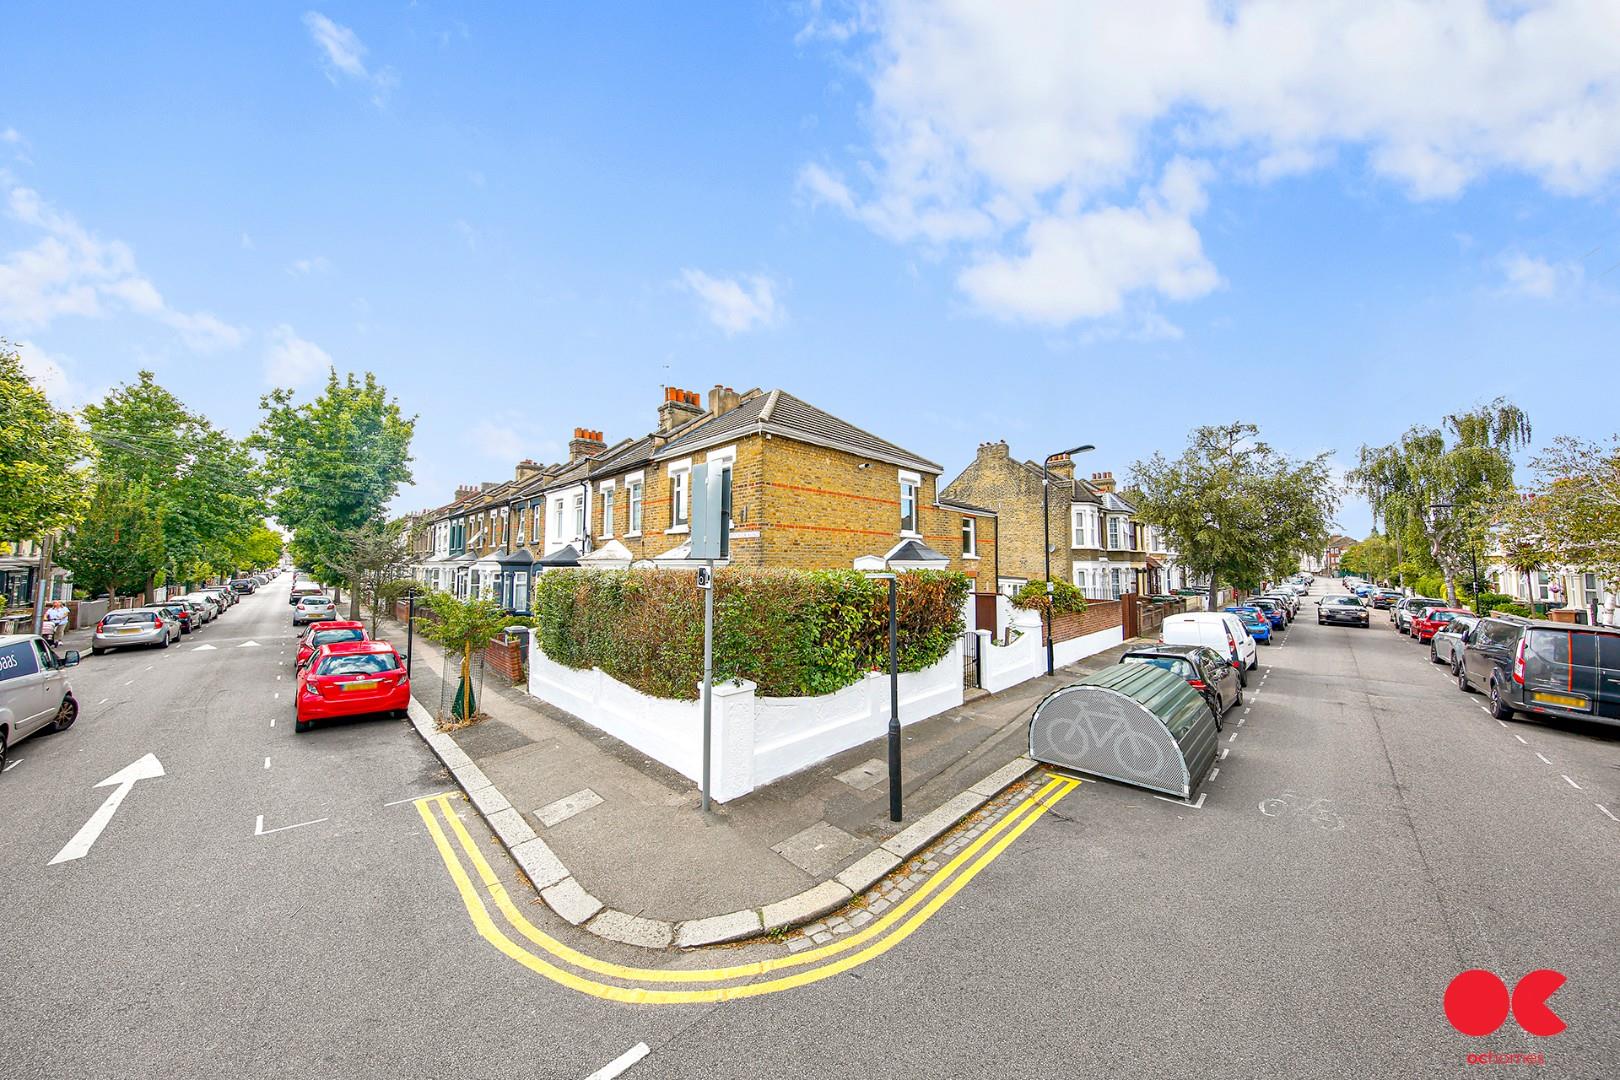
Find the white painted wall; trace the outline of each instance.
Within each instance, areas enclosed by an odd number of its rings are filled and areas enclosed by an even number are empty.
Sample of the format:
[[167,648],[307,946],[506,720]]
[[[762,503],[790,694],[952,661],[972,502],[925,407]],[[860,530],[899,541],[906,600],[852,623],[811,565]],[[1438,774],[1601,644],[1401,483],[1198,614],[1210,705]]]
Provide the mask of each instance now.
[[[799,699],[758,697],[753,682],[715,687],[711,731],[711,796],[723,803],[885,733],[889,717],[889,681],[879,672],[831,695]],[[577,671],[548,660],[531,634],[528,691],[631,746],[696,782],[701,781],[702,702],[673,701],[647,696],[596,669]],[[903,726],[911,724],[963,703],[961,642],[947,656],[929,669],[899,676],[900,719]]]

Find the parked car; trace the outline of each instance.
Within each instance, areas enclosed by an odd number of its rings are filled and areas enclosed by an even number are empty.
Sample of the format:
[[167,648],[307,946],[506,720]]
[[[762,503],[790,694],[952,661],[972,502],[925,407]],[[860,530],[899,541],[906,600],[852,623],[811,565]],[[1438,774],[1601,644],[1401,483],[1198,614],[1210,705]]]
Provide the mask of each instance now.
[[1410,623],[1413,616],[1432,606],[1445,606],[1445,601],[1439,599],[1424,597],[1409,597],[1399,601],[1392,610],[1391,618],[1398,632],[1405,634],[1410,633]]
[[1457,663],[1460,658],[1461,644],[1466,635],[1478,623],[1478,617],[1471,614],[1456,615],[1430,638],[1430,661],[1436,663],[1445,663],[1451,666],[1455,676]]
[[1369,610],[1355,596],[1328,596],[1318,602],[1317,620],[1319,625],[1349,625],[1367,628],[1370,624]]
[[305,595],[296,602],[292,621],[294,626],[304,625],[312,622],[332,619],[336,618],[335,604],[330,597],[318,593]]
[[1484,691],[1489,695],[1491,715],[1505,722],[1521,711],[1532,716],[1583,719],[1620,726],[1620,629],[1528,619],[1509,615],[1495,615],[1480,619],[1463,641],[1457,672],[1459,689],[1467,693]]
[[214,596],[220,605],[222,610],[227,610],[239,601],[239,597],[235,591],[226,586],[205,586],[198,592]]
[[1270,645],[1273,630],[1271,622],[1259,608],[1248,606],[1230,606],[1222,610],[1237,614],[1242,621],[1246,632],[1260,645]]
[[1410,636],[1421,645],[1431,641],[1434,635],[1457,617],[1471,614],[1467,609],[1440,607],[1428,607],[1412,618]]
[[64,731],[74,723],[79,707],[65,671],[79,663],[79,653],[71,649],[58,657],[44,640],[35,634],[0,636],[0,773],[4,772],[8,748],[40,730]]
[[204,604],[208,609],[207,621],[212,621],[223,613],[225,605],[218,594],[203,590],[199,590],[187,594],[182,598],[188,600],[195,600]]
[[296,691],[295,732],[304,734],[317,720],[384,712],[404,717],[410,700],[409,677],[396,650],[387,642],[361,641],[325,645],[317,650],[299,674]]
[[247,579],[237,578],[227,583],[230,588],[240,595],[250,594],[256,590],[256,585]]
[[201,627],[201,618],[189,606],[176,601],[165,601],[150,606],[165,617],[179,624],[181,636],[188,634]]
[[192,612],[193,617],[192,624],[192,629],[199,629],[213,618],[213,611],[203,600],[186,594],[168,602],[175,604],[182,605]]
[[1239,669],[1240,685],[1246,686],[1247,672],[1258,666],[1258,646],[1244,629],[1242,621],[1237,615],[1227,612],[1190,612],[1167,617],[1161,626],[1160,642],[1164,644],[1182,644],[1207,646],[1228,659]]
[[1387,610],[1393,607],[1404,595],[1401,591],[1394,589],[1379,589],[1370,594],[1370,606],[1376,609]]
[[1204,697],[1215,718],[1218,730],[1222,718],[1230,708],[1243,704],[1243,685],[1236,668],[1218,652],[1203,645],[1157,645],[1133,649],[1121,657],[1120,664],[1146,664],[1160,667],[1183,678]]
[[1261,613],[1269,622],[1273,629],[1281,630],[1286,628],[1288,624],[1288,614],[1286,609],[1280,601],[1268,598],[1255,597],[1245,601],[1246,606],[1252,607]]
[[303,596],[324,594],[325,587],[314,581],[307,580],[302,582],[298,582],[293,585],[289,599],[289,604],[296,605]]
[[357,621],[343,621],[331,620],[312,625],[302,636],[295,657],[295,669],[302,669],[308,662],[319,646],[344,642],[369,640],[364,624]]
[[101,655],[109,649],[145,645],[167,648],[173,641],[179,640],[183,632],[179,621],[165,616],[155,608],[133,608],[108,613],[96,624],[92,639],[92,655]]

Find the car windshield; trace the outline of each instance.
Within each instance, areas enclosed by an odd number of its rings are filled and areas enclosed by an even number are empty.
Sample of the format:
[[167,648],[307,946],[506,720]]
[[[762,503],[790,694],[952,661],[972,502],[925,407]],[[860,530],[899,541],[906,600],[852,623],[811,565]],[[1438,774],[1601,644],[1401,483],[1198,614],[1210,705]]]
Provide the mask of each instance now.
[[155,621],[157,613],[149,611],[113,612],[104,618],[105,625],[135,624],[140,623],[151,623]]
[[1120,662],[1141,665],[1154,666],[1170,672],[1184,678],[1191,678],[1195,674],[1189,661],[1177,657],[1163,656],[1126,656]]
[[365,636],[363,630],[355,628],[336,630],[327,630],[319,631],[311,637],[311,644],[315,646],[343,642],[364,640]]
[[308,596],[300,599],[299,602],[300,606],[315,606],[324,605],[330,602],[323,596]]
[[1324,605],[1331,606],[1337,606],[1360,607],[1359,602],[1350,597],[1330,597],[1323,601]]
[[399,665],[396,656],[391,653],[367,653],[335,656],[329,656],[322,661],[318,674],[322,676],[353,674],[380,674],[397,670]]

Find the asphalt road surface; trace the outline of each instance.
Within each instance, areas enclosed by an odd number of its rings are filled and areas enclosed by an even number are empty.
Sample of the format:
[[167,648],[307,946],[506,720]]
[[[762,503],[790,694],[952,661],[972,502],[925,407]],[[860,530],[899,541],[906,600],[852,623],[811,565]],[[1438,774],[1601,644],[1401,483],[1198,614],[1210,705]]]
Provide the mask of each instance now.
[[[89,656],[72,677],[83,711],[72,730],[20,743],[0,784],[0,1008],[5,1077],[586,1077],[642,1043],[650,1050],[625,1077],[897,1076],[1338,1077],[1471,1075],[1468,1054],[1541,1052],[1543,1076],[1602,1077],[1620,1072],[1620,820],[1620,731],[1595,727],[1494,721],[1377,612],[1371,630],[1314,626],[1310,602],[1251,678],[1248,709],[1227,717],[1222,760],[1197,809],[1106,783],[1084,783],[1031,825],[904,940],[839,974],[747,1000],[649,1005],[598,999],[501,953],[481,935],[415,800],[451,785],[406,723],[374,719],[293,736],[287,575],[172,649]],[[1568,1030],[1533,1039],[1510,1020],[1492,1036],[1466,1038],[1447,1025],[1440,999],[1455,974],[1478,966],[1513,984],[1531,969],[1555,968],[1569,979],[1550,1001]],[[675,967],[781,953],[780,945],[664,958],[580,936],[533,902],[468,806],[458,802],[469,836],[536,928],[612,963]],[[135,782],[84,858],[50,864],[115,789],[94,786],[152,753],[164,775]]]

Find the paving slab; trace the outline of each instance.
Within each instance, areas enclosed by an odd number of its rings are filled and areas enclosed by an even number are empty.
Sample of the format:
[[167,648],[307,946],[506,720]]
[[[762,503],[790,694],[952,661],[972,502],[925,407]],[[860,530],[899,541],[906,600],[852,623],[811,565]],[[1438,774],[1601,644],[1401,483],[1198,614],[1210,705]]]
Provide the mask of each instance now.
[[599,805],[603,802],[602,797],[589,788],[584,788],[534,811],[536,817],[548,828],[556,825],[579,813]]
[[825,821],[819,821],[770,848],[811,876],[818,878],[826,877],[852,854],[863,846],[860,840]]

